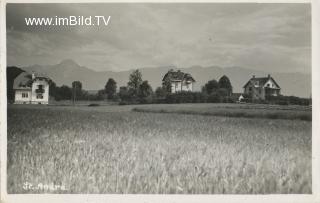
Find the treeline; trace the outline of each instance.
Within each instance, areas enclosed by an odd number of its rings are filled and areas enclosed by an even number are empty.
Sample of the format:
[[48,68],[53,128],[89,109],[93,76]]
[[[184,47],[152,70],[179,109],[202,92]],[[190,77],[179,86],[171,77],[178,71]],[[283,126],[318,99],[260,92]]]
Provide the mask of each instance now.
[[312,105],[312,99],[310,98],[302,98],[294,96],[285,96],[282,95],[278,96],[267,96],[266,98],[266,102],[267,100],[269,104],[288,105],[302,105],[306,106],[308,105]]
[[[138,70],[134,70],[130,75],[126,86],[120,86],[118,92],[117,83],[112,77],[108,79],[103,89],[99,90],[96,94],[90,94],[86,91],[82,89],[82,85],[80,81],[74,81],[71,88],[65,85],[60,87],[56,86],[54,82],[50,82],[50,96],[54,97],[57,100],[71,100],[76,101],[80,100],[99,101],[103,100],[117,102],[121,105],[130,104],[167,103],[232,103],[239,102],[239,94],[233,94],[233,89],[230,81],[228,77],[224,75],[218,81],[213,79],[209,81],[202,87],[201,91],[197,92],[184,91],[175,93],[171,93],[171,84],[165,81],[163,83],[161,87],[157,87],[154,92],[147,80],[143,80],[142,73]],[[291,96],[269,96],[264,100],[255,100],[248,95],[242,94],[243,98],[242,102],[251,103],[277,104],[282,105],[311,105],[311,99],[308,99]]]
[[54,98],[56,101],[65,100],[71,100],[75,101],[80,100],[97,100],[97,96],[95,95],[89,94],[89,92],[82,89],[82,84],[80,81],[76,81],[72,82],[72,86],[70,87],[66,85],[58,86],[52,81],[50,79],[49,84],[49,92],[50,96]]
[[283,105],[302,105],[306,106],[308,105],[312,105],[312,99],[310,98],[302,98],[294,96],[286,96],[282,95],[276,96],[266,96],[265,100],[257,99],[253,99],[250,95],[246,94],[242,94],[242,95],[244,98],[242,101],[242,102],[249,103],[270,104]]
[[162,86],[157,88],[154,92],[148,81],[143,79],[141,72],[138,70],[134,70],[130,75],[126,86],[119,87],[119,91],[117,91],[117,83],[113,78],[109,78],[104,87],[95,94],[90,94],[86,91],[82,89],[82,85],[80,81],[74,81],[71,87],[65,85],[58,87],[52,80],[49,85],[50,91],[50,96],[54,97],[57,100],[71,100],[75,101],[80,100],[91,100],[89,101],[105,100],[117,102],[120,104],[135,104],[158,103],[199,103],[212,102],[216,103],[221,102],[235,102],[235,100],[232,96],[232,86],[228,77],[226,76],[221,77],[219,81],[213,80],[208,81],[202,88],[201,92],[188,92],[184,91],[175,93],[171,93],[171,84],[164,82]]

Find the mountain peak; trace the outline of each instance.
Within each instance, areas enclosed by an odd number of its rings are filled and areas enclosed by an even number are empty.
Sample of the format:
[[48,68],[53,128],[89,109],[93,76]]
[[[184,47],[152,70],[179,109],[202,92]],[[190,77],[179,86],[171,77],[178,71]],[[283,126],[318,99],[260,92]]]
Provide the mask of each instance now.
[[74,66],[76,66],[74,65],[79,66],[74,60],[70,59],[66,59],[62,60],[59,64],[62,65],[66,65],[70,66],[70,65]]

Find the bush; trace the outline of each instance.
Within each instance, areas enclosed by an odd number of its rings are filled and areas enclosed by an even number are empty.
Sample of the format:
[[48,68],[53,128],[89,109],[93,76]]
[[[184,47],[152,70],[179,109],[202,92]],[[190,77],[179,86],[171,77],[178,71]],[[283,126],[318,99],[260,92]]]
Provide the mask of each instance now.
[[126,105],[131,104],[129,102],[125,101],[121,101],[120,100],[119,105]]
[[96,103],[92,103],[87,106],[92,107],[100,106],[101,105]]
[[155,100],[152,96],[151,94],[150,96],[141,98],[138,99],[138,103],[143,104],[149,104],[154,103],[154,99]]
[[203,93],[197,92],[191,92],[184,91],[180,92],[172,94],[167,94],[166,98],[165,99],[165,103],[198,103],[205,102],[206,98],[206,97]]
[[211,103],[218,103],[222,102],[222,98],[219,94],[213,93],[212,95],[211,93],[208,97],[208,102]]
[[281,96],[268,96],[266,97],[266,101],[271,104],[286,105],[310,105],[311,103],[311,101],[309,99],[296,97],[294,96],[285,96],[279,95]]

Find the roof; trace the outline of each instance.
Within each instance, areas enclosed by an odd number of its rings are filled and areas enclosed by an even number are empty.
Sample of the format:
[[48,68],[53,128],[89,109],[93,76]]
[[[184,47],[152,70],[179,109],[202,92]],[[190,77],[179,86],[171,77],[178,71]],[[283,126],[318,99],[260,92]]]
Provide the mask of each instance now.
[[44,79],[48,81],[50,80],[49,78],[43,75],[39,74],[35,74],[35,78],[33,80],[32,78],[32,74],[26,72],[22,72],[14,79],[13,88],[14,89],[31,89],[32,84],[34,80],[39,79]]
[[32,77],[29,73],[25,72],[20,73],[14,80],[13,87],[13,89],[30,88],[31,88],[32,82]]
[[174,81],[181,81],[185,79],[186,80],[193,80],[191,81],[195,82],[194,78],[188,73],[185,73],[179,70],[177,71],[169,70],[164,76],[162,81],[167,80],[165,79],[169,78],[169,80]]
[[255,83],[257,80],[260,88],[261,87],[265,85],[269,80],[270,78],[279,89],[280,87],[273,78],[274,77],[269,76],[267,77],[261,77],[259,78],[253,77],[242,87],[244,88],[250,83]]

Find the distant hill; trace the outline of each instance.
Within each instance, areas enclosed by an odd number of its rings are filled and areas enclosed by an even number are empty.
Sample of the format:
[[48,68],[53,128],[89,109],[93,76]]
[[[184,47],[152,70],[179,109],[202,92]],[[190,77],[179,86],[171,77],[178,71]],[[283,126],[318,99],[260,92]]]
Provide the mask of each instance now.
[[[257,71],[241,67],[226,67],[212,66],[208,67],[196,66],[185,68],[179,68],[181,71],[189,73],[193,76],[196,82],[195,90],[200,90],[203,85],[209,80],[214,79],[218,80],[222,75],[227,75],[230,79],[235,92],[243,92],[242,86],[254,75],[257,77],[263,77],[269,74],[274,78],[281,87],[282,94],[287,95],[292,95],[302,97],[310,97],[311,93],[311,74],[293,73],[281,73]],[[78,80],[82,82],[84,90],[96,90],[104,88],[104,86],[109,77],[116,80],[118,87],[127,85],[129,75],[133,70],[116,72],[112,71],[105,71],[99,72],[77,64],[77,63],[69,59],[68,60],[64,60],[58,64],[54,65],[48,65],[44,66],[36,65],[21,68],[28,72],[35,71],[46,75],[52,79],[58,86],[63,84],[71,86],[72,81]],[[161,81],[163,76],[171,67],[152,67],[148,68],[140,68],[144,80],[148,80],[154,90],[157,86],[161,86]]]

